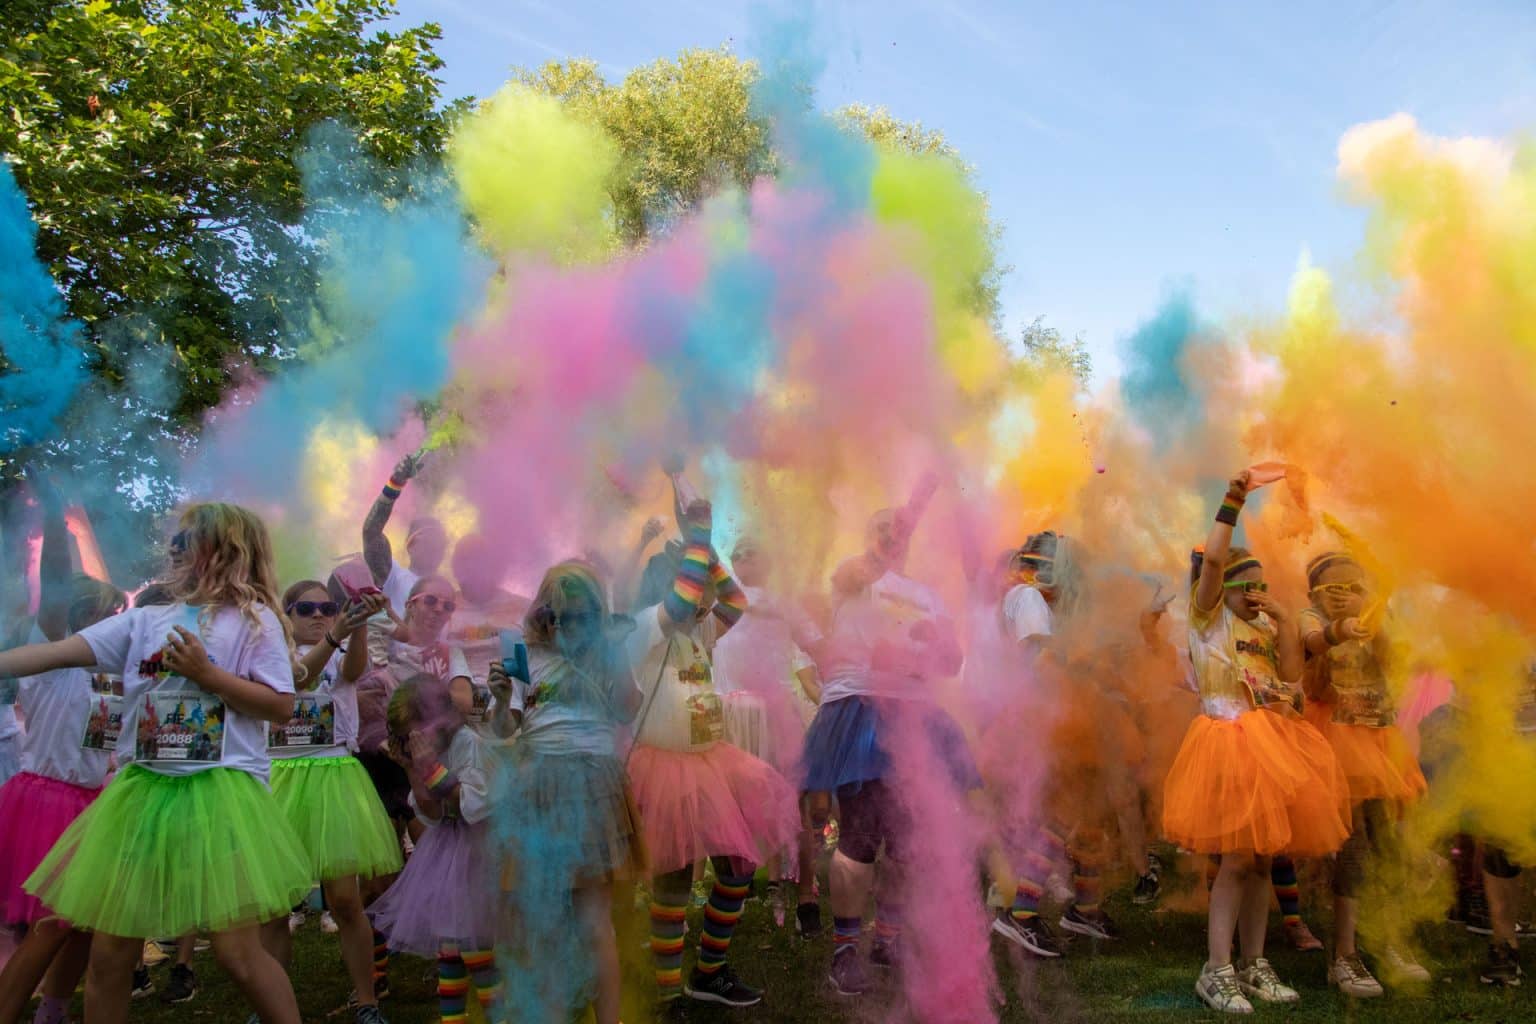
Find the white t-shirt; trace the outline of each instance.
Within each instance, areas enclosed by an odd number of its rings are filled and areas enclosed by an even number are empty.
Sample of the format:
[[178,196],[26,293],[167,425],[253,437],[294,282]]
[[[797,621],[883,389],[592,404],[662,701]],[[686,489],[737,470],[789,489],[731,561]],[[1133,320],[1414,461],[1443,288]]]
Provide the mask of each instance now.
[[[458,729],[441,757],[442,766],[457,777],[460,784],[458,796],[460,820],[468,824],[473,824],[487,820],[492,810],[491,780],[497,775],[493,745],[473,729],[465,726]],[[413,793],[410,798],[410,804],[427,823],[435,825],[441,820],[421,814]]]
[[394,612],[399,616],[404,617],[406,603],[412,590],[421,577],[417,573],[393,561],[390,571],[381,588]]
[[636,614],[637,627],[628,637],[625,645],[642,691],[641,721],[637,721],[637,742],[660,749],[693,752],[705,751],[724,736],[723,706],[715,688],[709,649],[718,632],[713,614],[686,632],[679,630],[668,636],[661,625],[662,605],[654,605]]
[[749,602],[745,615],[714,645],[713,660],[716,692],[723,696],[741,692],[761,692],[770,687],[795,687],[797,673],[814,664],[795,641],[791,623],[784,617],[770,613],[770,599],[761,587],[743,587]]
[[[93,704],[97,699],[93,673],[88,669],[68,668],[21,678],[18,699],[27,717],[28,731],[22,746],[20,770],[88,788],[101,787],[108,773],[111,751],[83,748],[82,743]],[[28,644],[47,643],[47,638],[35,624],[28,638]]]
[[[343,682],[341,668],[345,654],[344,650],[335,650],[320,671],[318,679],[312,687],[297,691],[297,697],[307,693],[320,695],[329,699],[332,715],[332,743],[324,747],[304,747],[290,748],[268,746],[269,756],[275,759],[290,759],[302,757],[340,757],[356,751],[359,715],[355,681],[349,683]],[[312,645],[304,645],[297,650],[301,658],[312,650]],[[282,724],[268,723],[268,731],[285,728]]]
[[417,647],[391,638],[388,642],[388,665],[399,683],[414,675],[424,672],[446,681],[459,677],[472,678],[471,671],[462,651],[458,648],[442,642]]
[[1010,638],[1019,643],[1034,637],[1049,637],[1053,635],[1053,614],[1044,596],[1036,587],[1026,584],[1019,584],[1010,589],[1003,602],[1003,615]]
[[[215,665],[232,674],[266,686],[279,693],[293,694],[295,690],[290,652],[279,620],[271,609],[259,605],[256,611],[258,626],[236,607],[219,607],[199,626],[197,609],[181,604],[131,609],[97,623],[80,632],[97,658],[98,668],[123,675],[125,701],[121,743],[132,753],[140,719],[146,714],[146,701],[157,693],[182,689],[202,694],[195,684],[160,669],[160,655],[173,625],[196,630]],[[222,706],[222,745],[216,763],[138,759],[140,764],[157,773],[176,776],[189,775],[218,766],[248,772],[265,782],[270,774],[264,722]]]
[[616,752],[618,723],[612,708],[627,695],[615,691],[623,688],[632,691],[636,684],[627,666],[620,670],[622,678],[605,680],[582,676],[581,671],[565,659],[551,654],[545,647],[529,647],[529,685],[514,679],[514,706],[523,708],[523,719],[517,742],[545,752],[612,755]]
[[868,592],[845,600],[836,612],[829,640],[822,704],[857,695],[919,699],[928,698],[927,682],[920,673],[874,672],[872,665],[875,649],[882,641],[899,646],[911,644],[910,630],[921,621],[935,621],[947,617],[942,601],[931,588],[894,572],[886,572],[869,588]]
[[22,729],[19,721],[16,716],[14,705],[10,703],[0,703],[0,741],[11,740],[21,735]]

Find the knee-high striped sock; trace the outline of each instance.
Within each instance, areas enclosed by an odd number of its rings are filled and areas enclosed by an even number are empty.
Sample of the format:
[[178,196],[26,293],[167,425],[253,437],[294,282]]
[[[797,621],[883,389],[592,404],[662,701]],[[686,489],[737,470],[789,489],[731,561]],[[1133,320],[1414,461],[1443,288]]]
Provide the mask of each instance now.
[[445,943],[439,946],[438,961],[438,995],[442,1024],[463,1024],[467,1019],[467,1000],[470,983],[467,967],[456,945]]
[[883,900],[876,900],[875,943],[879,946],[888,946],[898,938],[902,929],[903,905]]
[[1299,883],[1294,861],[1288,857],[1275,857],[1272,863],[1271,874],[1272,885],[1284,919],[1284,924],[1288,926],[1300,923],[1300,910]]
[[390,958],[386,936],[375,928],[373,932],[373,975],[375,982],[386,977]]
[[462,951],[462,959],[471,977],[478,1000],[482,1009],[486,1011],[487,1021],[495,1021],[491,1011],[499,1008],[502,993],[501,976],[492,950]]
[[666,1001],[677,998],[681,993],[681,972],[687,905],[689,897],[687,890],[679,893],[664,893],[658,890],[654,895],[650,907],[651,931],[651,945],[659,1000]]
[[1059,861],[1065,849],[1065,840],[1059,833],[1047,826],[1039,826],[1026,853],[1019,875],[1016,897],[1011,912],[1013,918],[1020,920],[1038,916],[1039,906],[1045,883],[1055,863]]
[[734,931],[741,916],[744,902],[751,889],[752,876],[748,874],[739,876],[717,876],[704,913],[704,927],[700,939],[697,969],[702,974],[713,974],[724,965]]
[[1074,905],[1081,914],[1092,916],[1098,913],[1100,900],[1100,883],[1098,866],[1086,858],[1080,859],[1074,858],[1073,866]]
[[833,937],[834,945],[834,956],[846,952],[856,952],[862,931],[862,919],[858,917],[845,918],[841,917],[834,917],[833,921],[834,929]]

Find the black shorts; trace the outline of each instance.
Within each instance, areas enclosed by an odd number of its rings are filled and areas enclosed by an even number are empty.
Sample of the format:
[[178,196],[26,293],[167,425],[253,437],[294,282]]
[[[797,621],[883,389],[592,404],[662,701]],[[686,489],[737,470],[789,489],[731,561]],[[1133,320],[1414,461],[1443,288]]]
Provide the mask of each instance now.
[[386,755],[375,752],[359,752],[356,756],[367,772],[389,817],[394,821],[407,822],[416,816],[409,802],[411,787],[409,777],[401,766]]

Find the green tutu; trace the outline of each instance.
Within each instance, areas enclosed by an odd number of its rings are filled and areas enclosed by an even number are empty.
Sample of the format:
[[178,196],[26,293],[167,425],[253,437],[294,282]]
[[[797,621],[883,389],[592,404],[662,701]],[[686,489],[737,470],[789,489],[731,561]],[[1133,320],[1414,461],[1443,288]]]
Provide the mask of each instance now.
[[186,776],[166,776],[130,763],[66,831],[23,887],[76,927],[121,937],[180,935],[193,931],[215,932],[282,917],[312,889],[307,856],[271,794],[254,775],[234,769],[216,768]]
[[353,875],[365,879],[394,874],[402,869],[401,849],[393,827],[365,769],[355,757],[345,756],[277,759],[272,762],[272,792],[307,853],[313,880],[322,882]]

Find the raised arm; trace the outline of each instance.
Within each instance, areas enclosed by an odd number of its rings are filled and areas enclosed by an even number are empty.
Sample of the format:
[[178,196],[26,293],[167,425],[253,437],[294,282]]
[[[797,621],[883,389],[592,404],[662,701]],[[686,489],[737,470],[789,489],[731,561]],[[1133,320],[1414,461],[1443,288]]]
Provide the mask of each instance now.
[[72,597],[71,574],[72,565],[68,531],[62,499],[50,482],[40,481],[35,488],[43,514],[41,551],[39,564],[40,580],[40,598],[37,622],[39,629],[49,641],[62,640],[68,633],[68,612]]
[[383,587],[394,565],[391,545],[384,531],[403,488],[419,471],[422,456],[413,454],[405,457],[397,464],[390,479],[371,508],[364,522],[362,532],[364,558],[377,586]]
[[689,627],[697,617],[698,608],[711,577],[712,569],[718,562],[712,547],[712,509],[709,503],[701,499],[693,502],[686,511],[684,537],[686,546],[674,584],[663,598],[661,622],[664,631],[669,633]]
[[629,608],[635,600],[640,572],[647,549],[666,529],[661,519],[653,517],[644,524],[636,544],[622,559],[615,573],[613,588],[613,607],[618,608]]
[[1223,597],[1223,574],[1238,518],[1252,489],[1249,471],[1244,470],[1231,480],[1206,542],[1202,564],[1194,595],[1195,608],[1204,613],[1214,610]]

